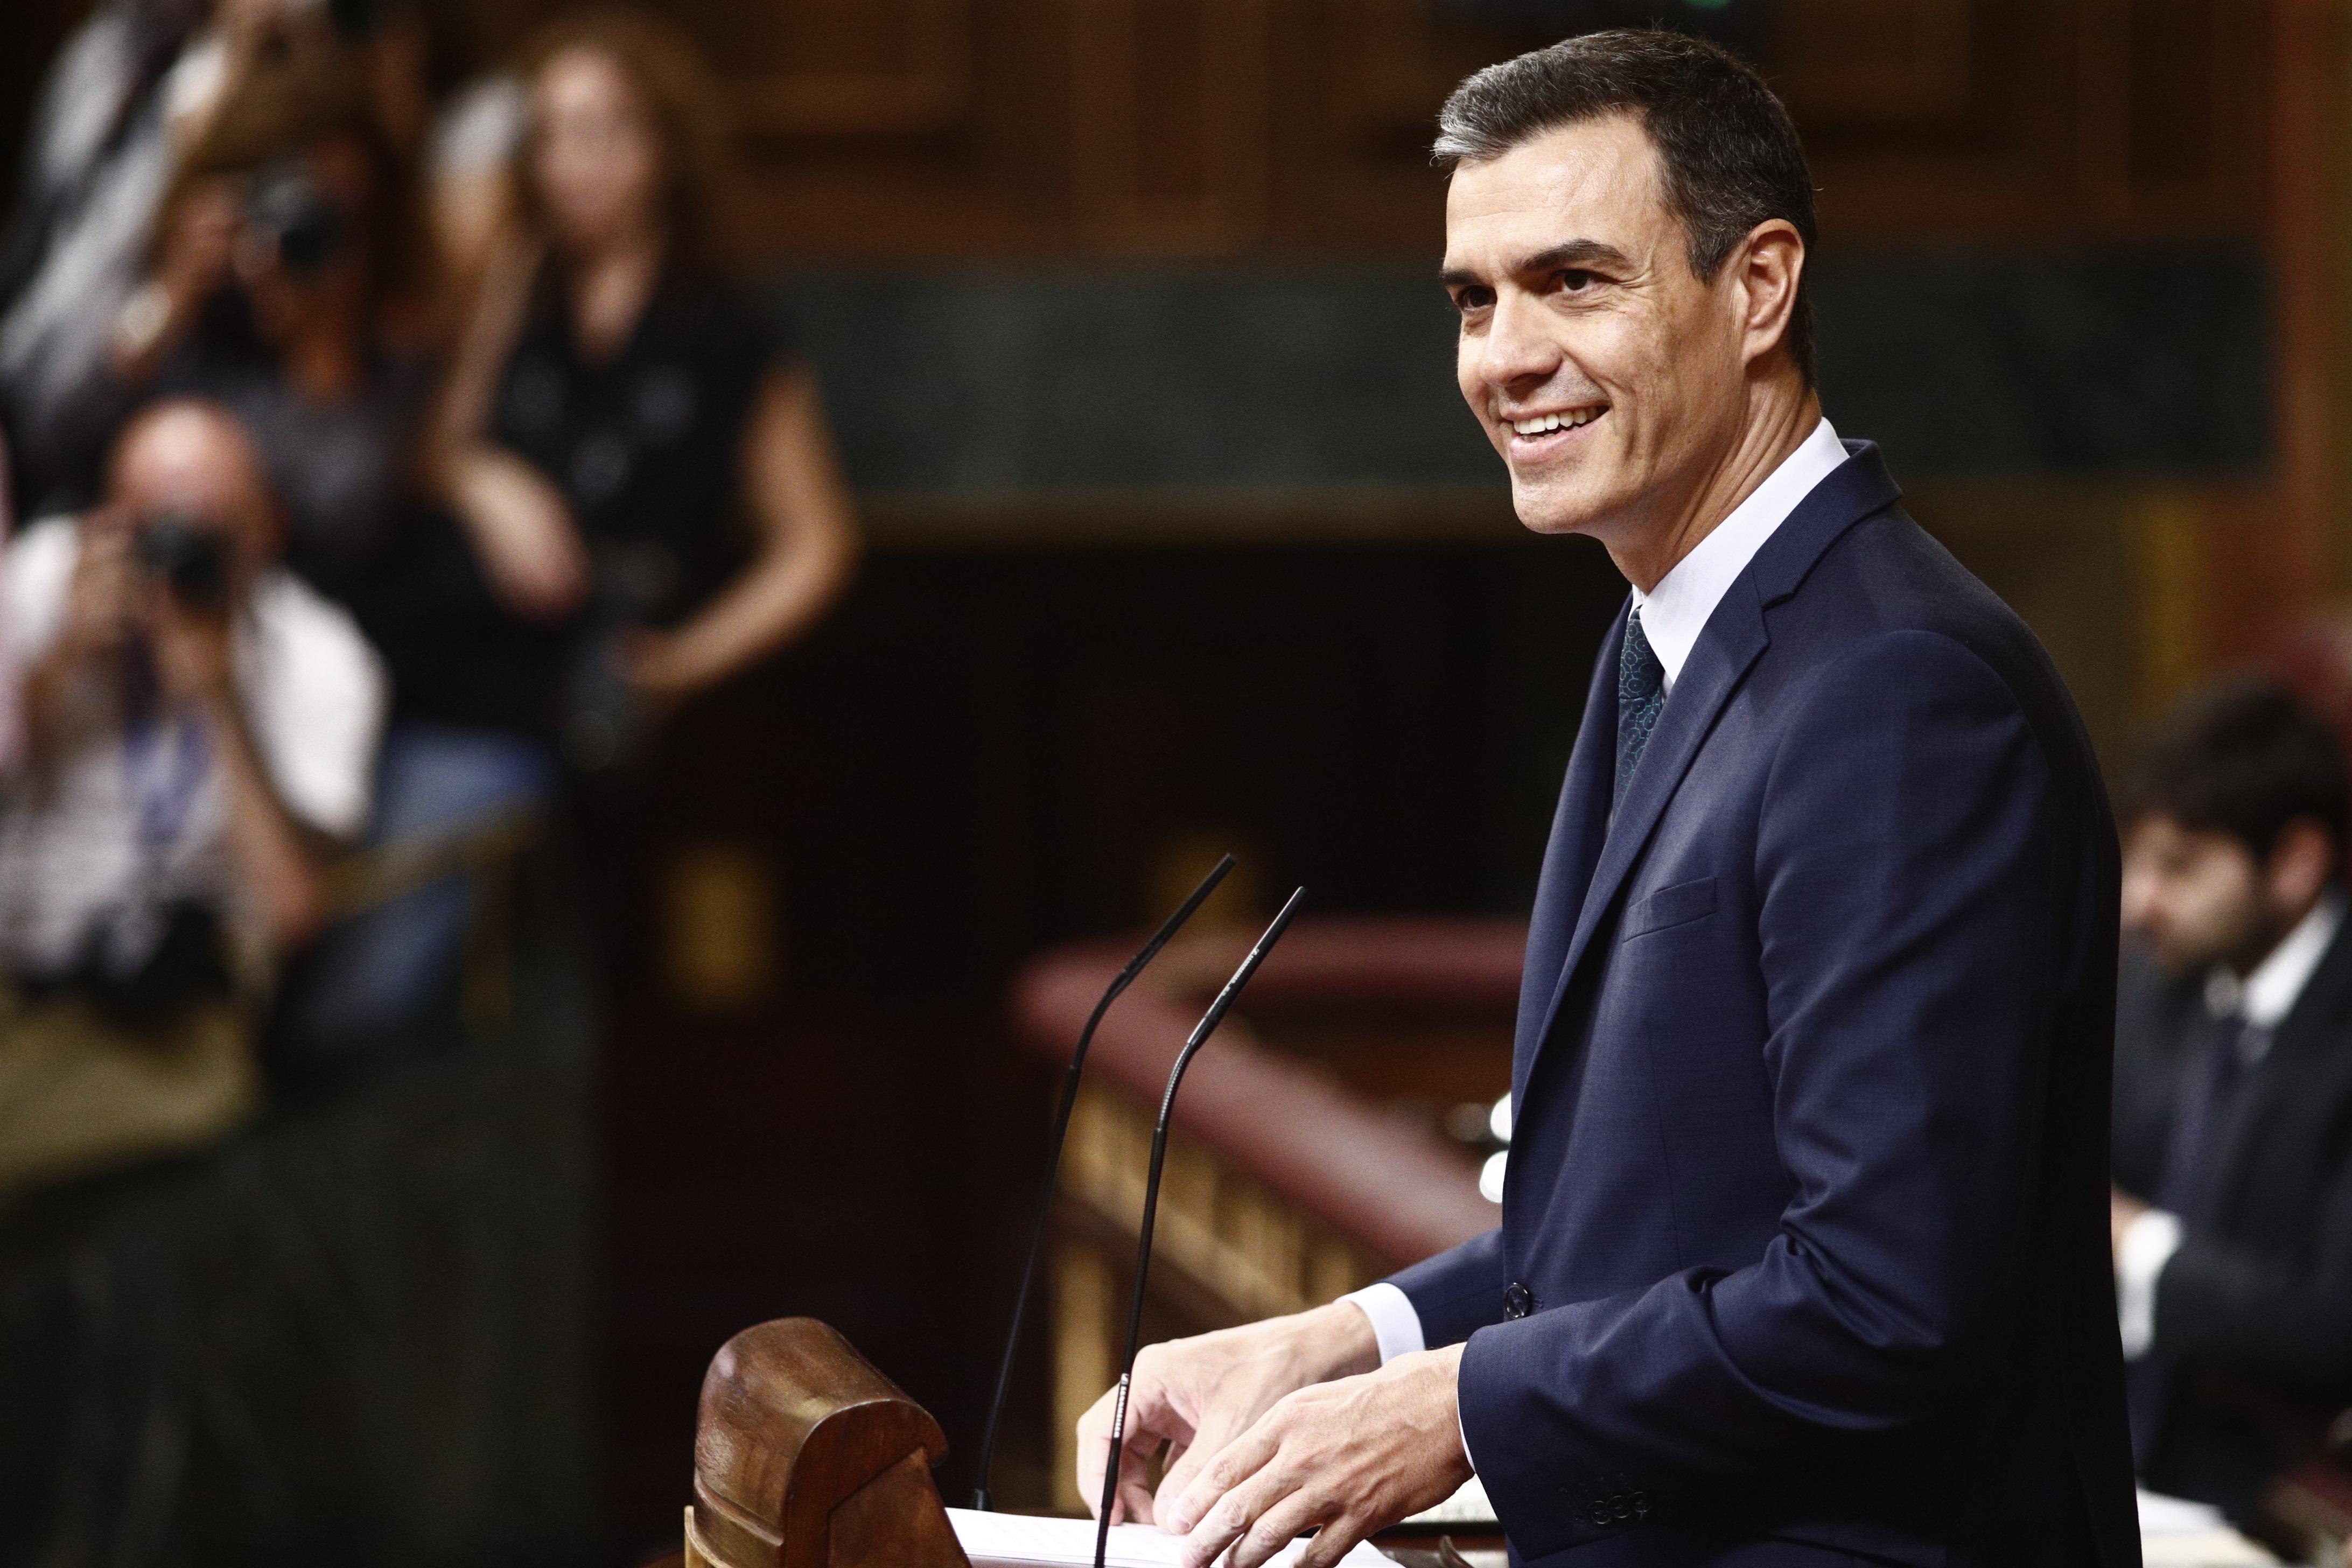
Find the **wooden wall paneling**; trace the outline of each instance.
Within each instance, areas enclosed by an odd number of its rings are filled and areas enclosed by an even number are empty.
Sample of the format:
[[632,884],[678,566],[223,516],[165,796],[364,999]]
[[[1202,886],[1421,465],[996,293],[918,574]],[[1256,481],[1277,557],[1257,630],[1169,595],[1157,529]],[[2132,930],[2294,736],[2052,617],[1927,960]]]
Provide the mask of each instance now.
[[2267,245],[2273,265],[2273,441],[2277,552],[2263,564],[2273,595],[2307,602],[2339,587],[2345,554],[2339,538],[2352,513],[2352,493],[2345,473],[2347,369],[2352,363],[2346,339],[2347,245],[2346,143],[2347,19],[2343,7],[2328,0],[2273,0],[2269,19]]
[[1946,122],[1967,113],[1971,106],[1971,39],[1979,6],[1962,0],[1892,5],[1885,0],[1784,0],[1773,16],[1772,58],[1767,63],[1775,87],[1787,100],[1802,104],[1809,126],[1851,125],[1880,131],[1891,124]]
[[963,122],[972,108],[971,0],[902,0],[878,5],[874,0],[796,0],[774,12],[775,57],[762,69],[738,77],[733,92],[740,123],[748,134],[902,135],[951,130]]
[[[782,0],[755,7],[721,0],[676,0],[666,8],[706,43],[728,81],[755,182],[751,234],[761,257],[930,261],[1013,256],[1228,256],[1270,252],[1391,258],[1433,256],[1439,243],[1444,186],[1426,161],[1437,108],[1462,76],[1549,37],[1447,18],[1423,0]],[[2132,243],[2257,232],[2270,135],[2263,86],[2273,66],[2272,9],[2285,5],[2305,32],[2342,25],[2331,0],[1781,0],[1762,63],[1805,132],[1832,245]],[[511,42],[552,9],[552,0],[488,0],[467,36]]]
[[2263,113],[2258,92],[2267,25],[2259,9],[2228,0],[2081,0],[2077,21],[2076,195],[2094,220],[2132,231],[2188,222],[2245,233],[2260,222]]
[[1176,256],[1227,253],[1255,247],[1265,228],[1269,159],[1270,0],[1069,0],[1071,88],[1069,131],[1076,226],[1087,248]]
[[749,249],[760,260],[920,261],[1039,254],[1067,245],[1066,60],[1055,20],[1022,0],[793,0],[760,8],[692,0],[697,11],[682,16],[711,49],[728,83],[750,183],[742,226]]
[[2262,20],[2251,7],[2226,0],[2073,0],[2043,5],[1922,0],[1868,6],[1853,0],[1788,0],[1765,66],[1803,129],[1821,187],[1824,229],[1839,241],[2066,244],[2249,233],[2256,221],[2261,152]]
[[1374,250],[1428,258],[1433,273],[1443,242],[1444,179],[1428,162],[1438,110],[1459,79],[1487,64],[1548,40],[1540,35],[1517,34],[1437,17],[1426,0],[1307,0],[1290,5],[1281,77],[1303,90],[1285,93],[1278,108],[1287,115],[1276,178],[1280,198],[1273,226],[1279,243],[1303,249],[1343,252]]

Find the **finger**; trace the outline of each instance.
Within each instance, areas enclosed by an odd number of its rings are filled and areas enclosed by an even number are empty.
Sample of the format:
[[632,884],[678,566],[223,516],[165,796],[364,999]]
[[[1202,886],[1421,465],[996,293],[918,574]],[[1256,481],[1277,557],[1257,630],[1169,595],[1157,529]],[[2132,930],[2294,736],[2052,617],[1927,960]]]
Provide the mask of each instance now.
[[1150,1489],[1145,1480],[1150,1457],[1160,1447],[1159,1440],[1148,1436],[1130,1433],[1122,1444],[1119,1463],[1119,1479],[1113,1504],[1113,1522],[1147,1521],[1151,1518]]
[[1182,1561],[1187,1568],[1203,1568],[1215,1562],[1270,1509],[1290,1492],[1296,1481],[1270,1465],[1249,1475],[1227,1490],[1183,1536]]
[[1139,1480],[1130,1481],[1123,1479],[1114,1506],[1113,1523],[1127,1522],[1150,1523],[1153,1517],[1151,1493]]
[[1183,1406],[1180,1393],[1169,1373],[1169,1356],[1152,1353],[1162,1348],[1155,1346],[1138,1358],[1129,1388],[1129,1430],[1149,1432],[1173,1444],[1191,1444],[1194,1439],[1193,1424]]
[[1326,1500],[1310,1488],[1301,1488],[1277,1499],[1248,1529],[1232,1551],[1231,1568],[1261,1568],[1292,1542],[1318,1523]]
[[1181,1453],[1173,1456],[1156,1495],[1156,1515],[1164,1524],[1171,1511],[1197,1480],[1203,1468],[1252,1425],[1252,1415],[1243,1407],[1223,1404],[1204,1413],[1199,1427]]
[[1296,1568],[1335,1568],[1353,1548],[1371,1533],[1365,1520],[1357,1515],[1340,1514],[1322,1522],[1322,1529],[1303,1550]]
[[1266,1467],[1279,1450],[1279,1435],[1271,1429],[1277,1423],[1263,1420],[1214,1454],[1178,1497],[1172,1509],[1160,1510],[1165,1529],[1181,1535],[1195,1529],[1243,1482]]

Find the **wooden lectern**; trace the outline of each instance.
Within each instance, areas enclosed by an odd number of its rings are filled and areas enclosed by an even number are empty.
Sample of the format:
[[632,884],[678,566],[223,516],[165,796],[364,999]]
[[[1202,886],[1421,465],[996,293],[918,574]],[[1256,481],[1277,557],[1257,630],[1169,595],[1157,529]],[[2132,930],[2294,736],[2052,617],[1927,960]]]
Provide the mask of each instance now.
[[939,1424],[824,1323],[799,1317],[763,1323],[736,1335],[715,1356],[701,1388],[696,1445],[695,1500],[686,1511],[684,1568],[969,1568],[929,1473],[947,1449]]

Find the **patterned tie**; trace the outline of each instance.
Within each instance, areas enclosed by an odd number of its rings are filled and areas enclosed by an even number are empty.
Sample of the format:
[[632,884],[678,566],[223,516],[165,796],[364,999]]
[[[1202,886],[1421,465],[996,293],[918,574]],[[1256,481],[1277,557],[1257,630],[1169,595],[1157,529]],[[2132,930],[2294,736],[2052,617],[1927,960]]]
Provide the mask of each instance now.
[[1622,647],[1618,689],[1617,757],[1615,777],[1615,797],[1622,803],[1630,781],[1656,725],[1665,698],[1664,668],[1647,639],[1637,607],[1630,616]]

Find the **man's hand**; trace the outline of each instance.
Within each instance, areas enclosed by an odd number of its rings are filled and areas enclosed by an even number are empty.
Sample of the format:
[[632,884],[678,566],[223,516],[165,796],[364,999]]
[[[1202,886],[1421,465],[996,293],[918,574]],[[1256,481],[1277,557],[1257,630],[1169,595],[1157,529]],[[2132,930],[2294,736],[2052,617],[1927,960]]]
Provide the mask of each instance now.
[[2112,1188],[2111,1193],[2111,1250],[2116,1257],[2120,1258],[2125,1236],[2134,1222],[2149,1211],[2150,1205],[2118,1188]]
[[1182,1556],[1187,1568],[1204,1568],[1232,1546],[1232,1568],[1256,1568],[1309,1528],[1321,1529],[1299,1557],[1300,1568],[1329,1568],[1366,1536],[1449,1497],[1472,1473],[1460,1432],[1456,1389],[1463,1346],[1399,1356],[1376,1372],[1301,1389],[1284,1397],[1240,1436],[1212,1456],[1160,1519],[1165,1529],[1187,1535]]
[[68,658],[76,659],[119,649],[133,631],[139,601],[128,529],[109,518],[96,518],[80,531],[58,647]]
[[[1131,1387],[1114,1521],[1164,1521],[1145,1482],[1146,1458],[1166,1446],[1172,1459],[1160,1491],[1161,1500],[1178,1497],[1206,1461],[1288,1394],[1328,1379],[1370,1371],[1378,1364],[1378,1346],[1370,1321],[1360,1308],[1344,1300],[1314,1310],[1149,1347],[1138,1355]],[[1077,1424],[1076,1482],[1090,1510],[1098,1509],[1117,1390],[1105,1394]]]

